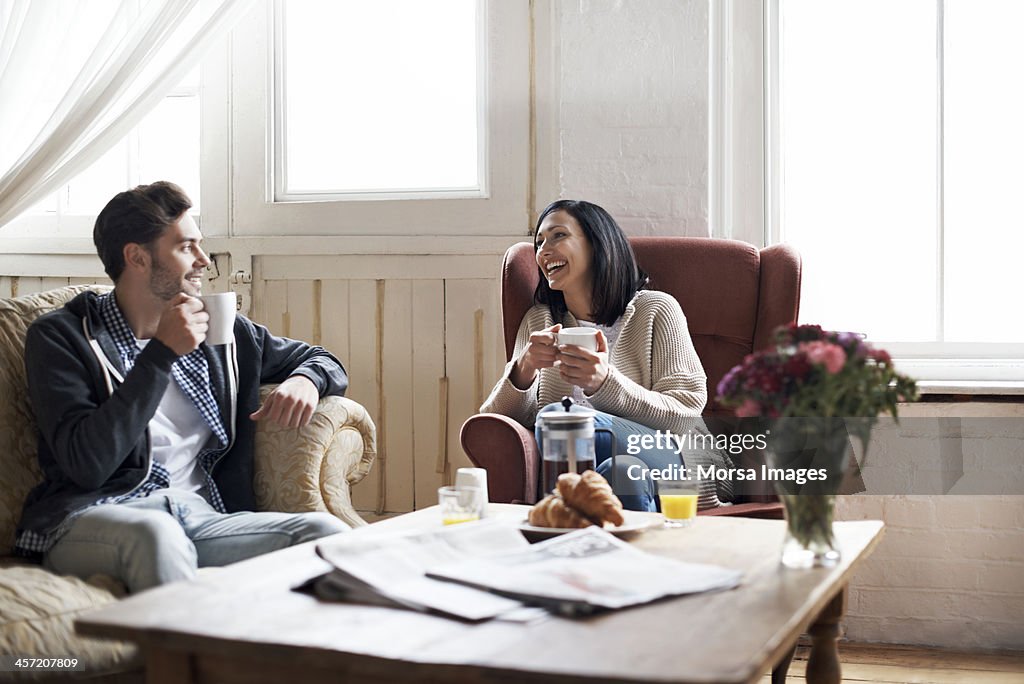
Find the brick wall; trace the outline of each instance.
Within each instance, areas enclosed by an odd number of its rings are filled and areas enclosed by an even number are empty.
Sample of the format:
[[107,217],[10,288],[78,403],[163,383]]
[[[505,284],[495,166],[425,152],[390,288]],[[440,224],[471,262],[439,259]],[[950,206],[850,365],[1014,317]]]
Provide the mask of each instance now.
[[562,197],[590,200],[605,207],[631,235],[708,235],[708,155],[708,2],[704,0],[582,0],[578,2],[558,1],[557,8],[560,63],[558,86],[560,97],[558,130],[560,147],[559,185]]
[[937,645],[961,648],[1024,649],[1024,500],[1018,496],[859,496],[842,498],[837,515],[842,519],[883,519],[887,524],[884,540],[851,582],[846,623],[846,638],[853,640]]
[[[1024,649],[1024,495],[964,495],[950,494],[938,496],[862,496],[840,497],[837,510],[837,519],[880,519],[886,521],[885,535],[878,548],[851,580],[845,633],[850,640],[935,645],[969,649]],[[965,474],[950,491],[955,492],[985,476],[984,482],[1019,482],[1024,473],[1024,408],[1019,404],[973,404],[960,405],[915,405],[909,413],[917,416],[966,414],[977,416],[1005,416],[999,419],[964,422],[961,446]],[[915,440],[878,430],[873,437],[869,465],[893,466],[893,477],[915,473],[915,464],[928,468],[935,456],[937,440],[924,432]],[[873,485],[865,471],[869,492]]]

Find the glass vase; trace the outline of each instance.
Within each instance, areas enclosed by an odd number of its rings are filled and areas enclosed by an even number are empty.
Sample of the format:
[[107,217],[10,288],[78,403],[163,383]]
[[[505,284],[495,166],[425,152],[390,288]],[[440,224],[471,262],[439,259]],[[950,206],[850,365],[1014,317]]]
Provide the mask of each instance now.
[[[837,564],[841,556],[836,546],[832,527],[834,515],[835,495],[851,460],[852,446],[849,429],[842,419],[816,417],[779,419],[772,427],[770,446],[766,453],[767,465],[781,475],[773,480],[773,484],[784,506],[786,529],[781,556],[782,565],[791,568],[831,567]],[[796,474],[816,473],[816,479],[799,479]]]
[[836,546],[832,528],[835,496],[831,495],[802,494],[781,494],[786,520],[786,532],[781,555],[781,565],[792,568],[832,567],[840,560],[841,555]]

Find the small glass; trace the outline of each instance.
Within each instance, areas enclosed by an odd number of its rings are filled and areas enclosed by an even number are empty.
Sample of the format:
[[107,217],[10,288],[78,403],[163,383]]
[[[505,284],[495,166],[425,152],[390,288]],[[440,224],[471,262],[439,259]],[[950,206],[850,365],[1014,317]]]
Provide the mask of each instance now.
[[665,526],[670,528],[685,527],[691,525],[697,514],[699,483],[697,479],[673,479],[669,480],[659,480],[657,484],[662,513],[665,518]]
[[458,485],[456,486],[444,486],[438,489],[438,498],[442,522],[447,525],[480,520],[487,502],[483,488],[476,486]]

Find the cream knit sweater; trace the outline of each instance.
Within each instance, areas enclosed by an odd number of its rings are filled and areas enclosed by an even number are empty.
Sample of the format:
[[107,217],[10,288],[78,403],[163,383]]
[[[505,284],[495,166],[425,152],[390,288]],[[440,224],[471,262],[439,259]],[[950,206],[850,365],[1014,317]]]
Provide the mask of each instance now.
[[[689,336],[685,317],[674,297],[659,291],[643,290],[638,292],[623,314],[621,331],[609,358],[610,372],[602,386],[587,398],[595,409],[654,428],[682,434],[693,428],[707,401],[706,375]],[[517,389],[509,379],[515,362],[522,355],[531,333],[550,327],[555,323],[546,305],[536,305],[527,311],[519,328],[512,359],[479,412],[504,414],[527,427],[533,426],[538,410],[572,393],[572,386],[561,379],[557,368],[543,368],[527,390]],[[570,312],[561,323],[566,327],[579,325]]]

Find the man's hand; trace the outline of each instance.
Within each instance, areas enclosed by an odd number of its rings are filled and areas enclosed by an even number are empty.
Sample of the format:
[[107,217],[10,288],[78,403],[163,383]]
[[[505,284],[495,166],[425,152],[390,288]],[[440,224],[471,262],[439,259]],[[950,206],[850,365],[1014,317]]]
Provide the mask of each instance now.
[[607,378],[609,371],[607,342],[602,332],[598,329],[597,338],[598,351],[594,352],[576,345],[558,345],[559,372],[564,381],[582,388],[587,396],[593,395],[602,385]]
[[313,382],[304,376],[294,374],[274,389],[260,408],[249,416],[254,421],[268,419],[285,428],[294,428],[303,427],[310,422],[319,400],[319,393]]
[[510,375],[510,379],[515,386],[521,390],[527,389],[533,382],[539,370],[553,366],[557,356],[557,349],[555,345],[555,334],[562,328],[561,324],[556,324],[548,328],[531,333],[529,341]]
[[168,304],[161,316],[154,338],[159,340],[180,357],[192,352],[205,340],[208,327],[209,314],[203,310],[203,301],[180,292]]

